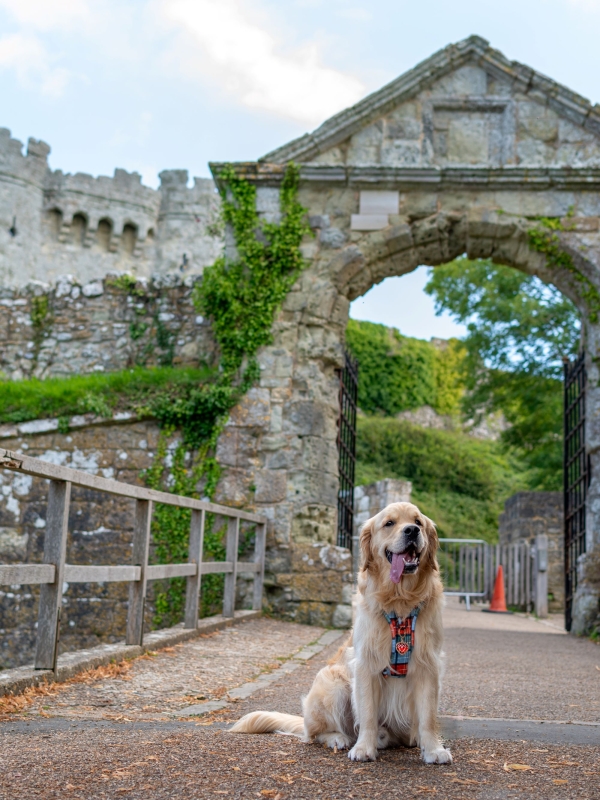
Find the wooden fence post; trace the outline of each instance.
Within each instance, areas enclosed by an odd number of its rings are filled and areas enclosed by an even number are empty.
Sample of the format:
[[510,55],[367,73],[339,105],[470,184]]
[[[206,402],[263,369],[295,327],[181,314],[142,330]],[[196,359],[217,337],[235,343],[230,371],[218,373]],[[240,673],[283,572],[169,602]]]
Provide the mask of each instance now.
[[546,534],[541,534],[536,537],[536,570],[535,568],[536,583],[535,612],[539,618],[546,618],[548,614],[548,538]]
[[46,524],[44,543],[43,563],[55,565],[55,576],[53,584],[42,584],[40,592],[35,669],[55,670],[57,661],[64,573],[71,487],[70,481],[50,480],[48,496]]
[[226,573],[225,579],[223,609],[223,616],[228,617],[234,617],[237,570],[239,530],[240,521],[238,516],[234,518],[228,518],[227,536],[226,545],[226,561],[232,563],[232,572]]
[[261,569],[255,573],[253,588],[253,610],[262,610],[262,600],[264,576],[264,563],[266,543],[266,523],[261,525],[257,525],[256,530],[254,561]]
[[186,588],[186,603],[184,628],[189,629],[196,629],[198,625],[199,603],[199,595],[201,583],[201,574],[205,517],[205,511],[192,510],[191,516],[188,561],[197,565],[196,575],[187,577]]
[[143,642],[145,601],[146,591],[146,575],[148,562],[152,509],[152,501],[146,500],[136,500],[136,508],[133,541],[133,553],[132,562],[134,566],[140,566],[141,570],[140,580],[130,582],[129,597],[129,603],[127,619],[126,644],[142,646]]

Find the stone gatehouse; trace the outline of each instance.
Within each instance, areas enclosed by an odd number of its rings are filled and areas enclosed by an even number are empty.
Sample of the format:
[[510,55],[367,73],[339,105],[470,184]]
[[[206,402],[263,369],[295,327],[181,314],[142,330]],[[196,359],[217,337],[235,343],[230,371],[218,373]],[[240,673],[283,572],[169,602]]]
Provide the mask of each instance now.
[[[234,164],[235,170],[257,186],[257,209],[265,219],[275,221],[279,212],[279,188],[287,161],[300,164],[300,201],[308,209],[313,236],[302,244],[309,265],[287,297],[273,327],[274,343],[260,352],[261,379],[233,414],[219,441],[217,455],[225,470],[218,492],[219,500],[258,508],[269,517],[268,581],[274,609],[298,619],[330,623],[346,614],[351,558],[333,547],[336,526],[338,379],[350,302],[387,277],[406,274],[421,265],[437,266],[465,253],[471,258],[489,258],[555,284],[581,311],[588,377],[586,444],[591,463],[586,556],[581,558],[573,628],[582,632],[596,618],[600,588],[585,566],[600,546],[600,396],[598,367],[600,287],[600,110],[575,93],[522,64],[511,62],[478,36],[446,48],[317,129],[251,163]],[[213,212],[217,199],[208,183],[187,190],[184,172],[167,173],[156,194],[119,173],[113,180],[48,174],[43,145],[33,142],[28,157],[7,137],[0,144],[12,180],[0,178],[0,273],[14,314],[25,307],[32,292],[59,292],[38,283],[18,287],[20,275],[43,282],[63,271],[73,275],[69,296],[85,310],[91,297],[100,309],[68,340],[55,337],[53,363],[77,337],[106,325],[109,338],[120,335],[103,304],[110,297],[105,278],[109,269],[127,269],[140,276],[181,274],[189,284],[210,260],[223,242]],[[546,216],[563,220],[555,234],[558,248],[570,257],[570,268],[549,265],[545,255],[532,248],[528,232]],[[201,319],[196,338],[186,322],[179,346],[183,358],[200,359],[211,346],[210,326]],[[8,232],[15,215],[20,229],[31,231],[27,245]],[[27,188],[12,188],[28,171],[33,173]],[[176,290],[180,310],[186,304],[185,287]],[[20,246],[27,258],[28,270],[19,270]],[[89,197],[89,208],[78,207],[74,197]],[[68,194],[78,179],[86,191]],[[120,182],[136,186],[126,197]],[[19,335],[29,335],[26,314]],[[223,165],[212,164],[216,181]],[[30,211],[15,214],[17,203]],[[167,324],[179,324],[176,313]]]

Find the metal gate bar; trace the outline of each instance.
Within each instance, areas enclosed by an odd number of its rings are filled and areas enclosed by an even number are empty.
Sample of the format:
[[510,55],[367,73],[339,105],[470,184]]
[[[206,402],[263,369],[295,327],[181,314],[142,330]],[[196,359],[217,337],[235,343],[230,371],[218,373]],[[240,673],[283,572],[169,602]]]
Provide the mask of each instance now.
[[358,384],[358,362],[346,350],[344,368],[340,371],[338,437],[338,460],[339,476],[337,544],[352,550],[354,498],[355,465],[356,459],[356,428]]
[[585,405],[586,373],[583,353],[572,363],[565,359],[564,366],[564,521],[565,565],[565,628],[571,631],[573,598],[577,587],[577,564],[579,556],[586,551],[586,498],[589,481],[589,462],[585,448]]

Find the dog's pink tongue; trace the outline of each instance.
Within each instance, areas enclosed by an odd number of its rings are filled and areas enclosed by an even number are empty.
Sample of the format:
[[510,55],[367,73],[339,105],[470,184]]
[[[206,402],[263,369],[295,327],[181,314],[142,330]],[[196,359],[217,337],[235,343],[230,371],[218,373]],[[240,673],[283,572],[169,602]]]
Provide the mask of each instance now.
[[390,574],[390,580],[396,584],[400,581],[405,566],[405,563],[403,554],[397,553],[393,553]]

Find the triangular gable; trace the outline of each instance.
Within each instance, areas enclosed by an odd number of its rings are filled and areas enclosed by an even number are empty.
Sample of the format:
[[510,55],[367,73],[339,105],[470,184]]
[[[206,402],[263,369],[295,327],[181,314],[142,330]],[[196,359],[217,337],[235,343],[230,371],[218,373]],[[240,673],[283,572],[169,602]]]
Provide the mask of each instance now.
[[549,108],[561,117],[590,133],[600,138],[600,105],[592,106],[588,100],[531,68],[516,61],[510,61],[500,52],[491,48],[486,40],[478,36],[471,36],[459,42],[448,46],[353,106],[333,116],[310,134],[306,134],[265,155],[259,162],[282,164],[292,160],[302,163],[313,161],[400,105],[408,102],[452,73],[470,64],[479,66],[494,79],[510,87],[511,92],[526,95]]

